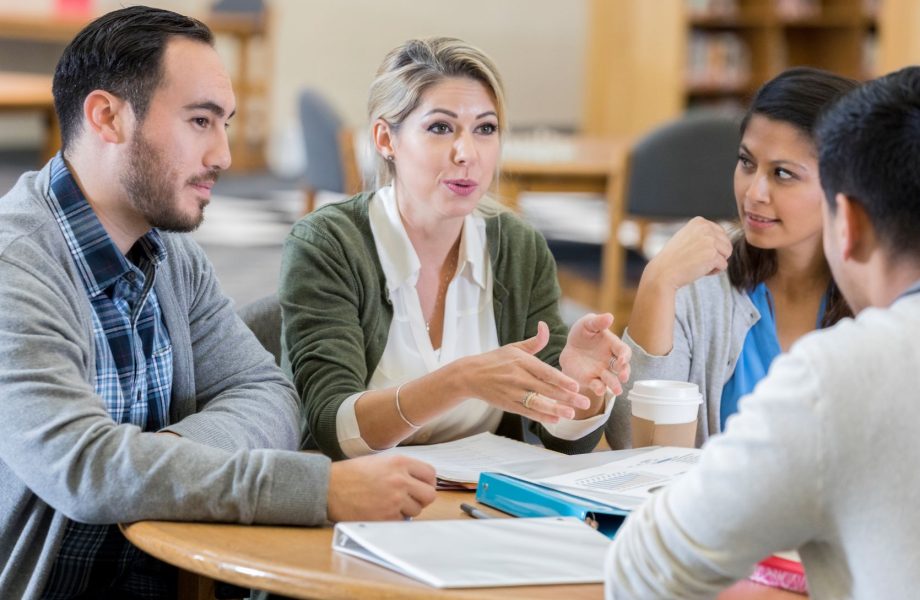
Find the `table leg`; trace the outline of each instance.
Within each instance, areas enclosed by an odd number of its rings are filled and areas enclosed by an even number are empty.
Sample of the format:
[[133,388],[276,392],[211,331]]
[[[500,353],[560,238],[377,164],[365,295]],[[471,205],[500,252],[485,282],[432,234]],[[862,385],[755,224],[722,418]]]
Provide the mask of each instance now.
[[180,569],[178,575],[178,581],[177,600],[214,600],[214,581],[204,576],[199,575]]

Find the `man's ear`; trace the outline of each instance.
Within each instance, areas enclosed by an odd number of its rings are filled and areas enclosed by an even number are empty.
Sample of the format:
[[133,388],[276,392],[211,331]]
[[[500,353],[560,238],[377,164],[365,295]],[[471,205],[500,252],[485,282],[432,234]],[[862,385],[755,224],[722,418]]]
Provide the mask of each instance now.
[[121,143],[127,139],[129,130],[133,127],[134,119],[133,110],[128,102],[108,92],[101,90],[94,90],[88,94],[84,101],[83,112],[86,132],[97,137],[105,143]]
[[395,157],[394,137],[390,124],[382,119],[378,119],[374,122],[372,130],[375,146],[378,153],[384,157],[384,159],[391,160],[391,157]]
[[847,260],[853,260],[860,263],[867,262],[876,244],[875,233],[868,215],[862,205],[845,194],[839,193],[835,196],[836,210],[836,217],[830,226],[835,227],[842,253],[842,257]]

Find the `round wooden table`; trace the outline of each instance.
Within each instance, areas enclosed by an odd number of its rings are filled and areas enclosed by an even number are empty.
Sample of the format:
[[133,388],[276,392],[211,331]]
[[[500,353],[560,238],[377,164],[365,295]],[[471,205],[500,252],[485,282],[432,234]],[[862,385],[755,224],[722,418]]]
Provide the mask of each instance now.
[[[122,526],[122,531],[131,542],[149,554],[194,574],[248,588],[262,589],[292,597],[325,600],[352,598],[458,599],[545,599],[599,600],[603,599],[603,586],[599,584],[444,590],[436,589],[360,559],[332,552],[332,527],[313,528],[174,522],[145,521]],[[442,491],[435,502],[422,513],[419,519],[442,519],[469,518],[458,508],[461,502],[474,502],[471,492]],[[802,596],[742,581],[722,594],[720,600],[743,598],[753,599],[802,600]],[[199,592],[185,592],[180,597],[197,599],[203,597]],[[485,512],[498,516],[504,516],[486,507],[481,507]]]

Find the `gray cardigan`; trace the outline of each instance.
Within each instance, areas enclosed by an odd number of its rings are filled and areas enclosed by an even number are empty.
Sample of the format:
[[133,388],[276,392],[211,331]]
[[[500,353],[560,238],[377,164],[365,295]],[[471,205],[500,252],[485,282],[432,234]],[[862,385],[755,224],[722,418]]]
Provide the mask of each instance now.
[[733,288],[726,273],[701,278],[678,291],[676,299],[676,313],[673,348],[666,356],[649,355],[629,335],[628,327],[622,338],[632,350],[630,381],[616,403],[606,429],[606,437],[612,449],[631,448],[630,405],[627,395],[633,381],[648,379],[662,379],[695,382],[703,393],[703,402],[699,417],[696,442],[698,448],[711,436],[720,432],[720,409],[722,389],[733,373],[747,333],[761,317],[748,295]]
[[211,266],[201,249],[185,235],[164,234],[169,259],[157,274],[156,291],[173,344],[174,368],[169,430],[182,438],[143,432],[135,426],[114,424],[94,391],[95,357],[91,307],[62,234],[49,209],[49,168],[25,174],[0,202],[0,476],[0,598],[34,598],[41,595],[69,518],[84,523],[101,524],[150,519],[317,525],[325,521],[329,461],[324,457],[298,453],[300,416],[296,394],[268,354],[233,311],[231,302],[221,293]]

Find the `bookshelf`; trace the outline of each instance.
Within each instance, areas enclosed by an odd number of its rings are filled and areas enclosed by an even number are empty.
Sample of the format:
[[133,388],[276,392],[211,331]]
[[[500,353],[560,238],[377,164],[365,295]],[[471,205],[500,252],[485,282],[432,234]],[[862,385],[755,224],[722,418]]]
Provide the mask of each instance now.
[[588,48],[583,132],[598,135],[636,135],[697,106],[743,107],[761,84],[790,66],[808,65],[827,69],[862,81],[908,64],[920,62],[920,1],[908,0],[589,0]]

